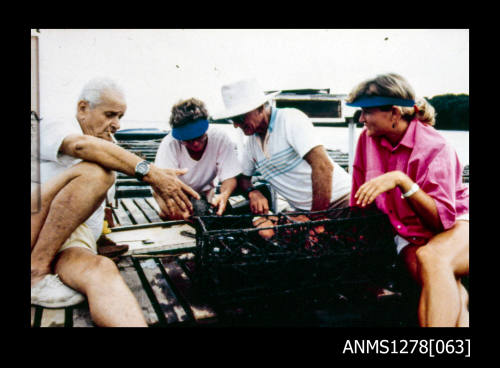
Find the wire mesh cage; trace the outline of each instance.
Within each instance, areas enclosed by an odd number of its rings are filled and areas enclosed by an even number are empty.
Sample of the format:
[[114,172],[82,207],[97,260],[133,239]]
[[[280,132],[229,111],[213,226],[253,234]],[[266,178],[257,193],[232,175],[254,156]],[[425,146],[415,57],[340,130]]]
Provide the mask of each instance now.
[[280,213],[276,215],[265,215],[255,219],[253,215],[204,216],[196,217],[197,240],[194,273],[194,279],[201,292],[209,297],[216,297],[218,301],[242,298],[257,298],[275,293],[286,293],[325,286],[341,289],[347,289],[369,283],[382,285],[390,279],[390,273],[396,256],[392,228],[387,216],[374,208],[366,209],[354,207],[323,211]]

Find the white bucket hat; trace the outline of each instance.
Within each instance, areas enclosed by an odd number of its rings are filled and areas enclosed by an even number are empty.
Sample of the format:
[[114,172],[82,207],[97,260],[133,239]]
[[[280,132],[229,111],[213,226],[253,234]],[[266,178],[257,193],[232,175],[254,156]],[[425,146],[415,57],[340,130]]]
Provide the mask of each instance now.
[[258,83],[255,79],[247,79],[222,86],[221,91],[223,101],[226,109],[213,116],[216,119],[223,119],[245,114],[257,108],[280,93],[281,91],[274,92],[266,95]]

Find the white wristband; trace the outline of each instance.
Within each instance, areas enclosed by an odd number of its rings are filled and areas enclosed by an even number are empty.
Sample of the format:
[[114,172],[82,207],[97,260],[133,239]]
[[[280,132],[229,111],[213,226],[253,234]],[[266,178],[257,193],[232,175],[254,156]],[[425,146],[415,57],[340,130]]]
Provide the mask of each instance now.
[[407,198],[411,196],[415,193],[420,189],[417,183],[414,183],[408,192],[402,194],[402,198]]

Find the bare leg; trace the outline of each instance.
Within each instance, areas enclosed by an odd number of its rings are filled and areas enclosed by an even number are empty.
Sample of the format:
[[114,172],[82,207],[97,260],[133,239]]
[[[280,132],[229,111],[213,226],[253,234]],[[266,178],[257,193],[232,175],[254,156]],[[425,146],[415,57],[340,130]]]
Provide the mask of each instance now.
[[457,284],[460,292],[461,302],[461,309],[456,327],[469,327],[469,321],[468,300],[468,293],[466,289],[460,281],[458,279]]
[[468,299],[466,292],[459,280],[461,276],[468,274],[469,270],[469,223],[465,221],[458,221],[454,227],[433,237],[425,246],[417,247],[408,247],[403,252],[403,256],[412,276],[422,285],[422,290],[419,305],[419,320],[421,326],[430,326],[451,327],[468,323],[468,315],[467,308],[464,304]]
[[60,247],[73,231],[89,217],[98,207],[104,199],[107,191],[114,181],[114,174],[93,163],[81,162],[42,186],[41,211],[31,216],[31,286],[35,284],[50,272],[50,265]]
[[65,284],[87,296],[91,316],[96,325],[104,327],[148,327],[142,312],[136,299],[124,281],[115,263],[106,257],[95,255],[91,252],[83,248],[74,247],[66,249],[57,256],[54,270]]

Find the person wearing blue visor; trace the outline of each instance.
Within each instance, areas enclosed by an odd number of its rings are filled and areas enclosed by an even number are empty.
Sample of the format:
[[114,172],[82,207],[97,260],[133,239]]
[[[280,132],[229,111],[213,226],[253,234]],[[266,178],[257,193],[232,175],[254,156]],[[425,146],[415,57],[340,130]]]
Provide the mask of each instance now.
[[461,281],[469,272],[469,189],[462,182],[463,167],[452,147],[433,126],[436,122],[434,109],[424,98],[417,98],[413,89],[406,79],[396,73],[379,75],[358,84],[351,92],[346,100],[347,105],[363,108],[359,121],[365,125],[357,143],[352,175],[351,205],[363,207],[373,205],[388,215],[394,230],[396,250],[401,262],[421,288],[418,310],[418,320],[421,327],[469,327],[468,293]]
[[[242,173],[238,157],[236,144],[222,131],[210,126],[208,112],[204,103],[196,98],[192,98],[178,102],[173,106],[169,123],[172,129],[170,134],[163,139],[158,149],[154,164],[161,168],[187,169],[186,173],[178,178],[198,193],[216,208],[216,215],[222,215],[226,210],[228,199],[238,184],[236,176]],[[185,219],[191,216],[189,212],[173,208],[153,192],[154,197],[160,206],[161,211],[160,215],[164,220]],[[220,182],[220,193],[216,195],[215,188]]]

